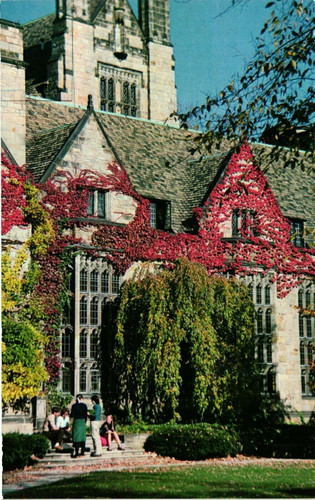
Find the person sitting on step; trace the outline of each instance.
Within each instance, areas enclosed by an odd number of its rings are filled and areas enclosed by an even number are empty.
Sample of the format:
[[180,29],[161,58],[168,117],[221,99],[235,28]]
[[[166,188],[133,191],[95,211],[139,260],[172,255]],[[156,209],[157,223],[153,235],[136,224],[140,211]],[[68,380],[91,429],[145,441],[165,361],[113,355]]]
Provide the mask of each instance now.
[[71,430],[69,415],[69,410],[66,408],[62,408],[60,414],[57,418],[56,423],[57,426],[64,431],[64,435],[63,437],[65,442],[71,442],[71,434],[70,430]]
[[64,430],[58,427],[56,423],[56,419],[60,414],[60,410],[56,407],[52,407],[52,413],[47,416],[44,423],[43,430],[43,434],[51,441],[52,447],[59,451],[63,450],[62,444],[63,440],[63,436]]
[[101,434],[104,433],[107,439],[108,445],[108,451],[112,451],[111,443],[113,437],[115,441],[116,441],[118,446],[118,450],[124,450],[124,447],[120,440],[118,435],[116,431],[115,432],[113,416],[111,415],[107,415],[106,420],[102,425],[100,430]]

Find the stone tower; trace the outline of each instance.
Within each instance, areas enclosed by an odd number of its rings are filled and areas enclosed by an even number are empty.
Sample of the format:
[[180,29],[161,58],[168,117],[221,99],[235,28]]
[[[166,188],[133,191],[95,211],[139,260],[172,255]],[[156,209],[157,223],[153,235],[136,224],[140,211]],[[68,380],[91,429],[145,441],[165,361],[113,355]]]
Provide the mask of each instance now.
[[[34,46],[27,46],[26,59],[30,66],[29,79],[38,84],[37,89],[41,89],[44,97],[71,103],[82,106],[86,105],[88,95],[92,95],[95,108],[111,112],[160,121],[166,120],[177,107],[173,50],[170,40],[169,0],[140,0],[138,21],[127,0],[56,0],[56,15],[48,16],[45,26],[43,20],[34,21],[25,27],[25,39]],[[37,79],[36,71],[39,66],[47,68],[45,78]],[[38,46],[36,53],[37,65],[27,54],[35,54],[36,42]],[[38,37],[38,32],[42,32],[47,39]],[[39,86],[46,77],[45,88]],[[43,59],[42,64],[37,63],[42,54]],[[41,52],[40,45],[46,49]]]
[[171,112],[177,110],[177,100],[175,82],[175,66],[173,52],[173,47],[170,41],[170,21],[169,0],[139,0],[139,23],[144,34],[148,50],[149,57],[148,66],[148,71],[149,111],[149,118],[154,119],[163,119],[167,110]]

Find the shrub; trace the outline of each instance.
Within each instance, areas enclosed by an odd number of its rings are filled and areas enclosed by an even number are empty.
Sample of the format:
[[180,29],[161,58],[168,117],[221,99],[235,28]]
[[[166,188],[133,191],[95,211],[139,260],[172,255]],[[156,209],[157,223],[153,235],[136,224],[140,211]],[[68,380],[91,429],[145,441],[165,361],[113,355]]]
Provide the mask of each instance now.
[[215,457],[235,456],[239,450],[238,436],[235,432],[228,430],[224,427],[216,424],[212,425],[204,423],[199,424],[175,425],[166,425],[161,427],[148,436],[144,446],[146,451],[153,451],[162,456],[170,456],[180,460],[202,460]]
[[29,436],[31,438],[30,440],[30,444],[34,455],[39,458],[43,458],[47,453],[50,448],[50,441],[42,434],[34,434]]
[[272,451],[272,455],[278,458],[300,458],[315,459],[315,430],[314,426],[305,425],[296,425],[284,424],[279,428],[279,432]]
[[23,468],[34,463],[33,454],[40,458],[44,457],[50,446],[49,440],[44,435],[34,435],[22,434],[15,432],[3,434],[3,470],[5,471]]

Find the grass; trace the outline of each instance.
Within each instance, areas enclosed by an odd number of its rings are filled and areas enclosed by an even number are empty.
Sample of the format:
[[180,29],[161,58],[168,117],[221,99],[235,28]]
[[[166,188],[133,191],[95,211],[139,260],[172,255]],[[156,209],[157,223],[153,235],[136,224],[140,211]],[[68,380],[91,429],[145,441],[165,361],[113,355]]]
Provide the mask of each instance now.
[[241,466],[225,465],[190,466],[163,469],[159,468],[140,469],[131,471],[104,471],[85,474],[45,486],[41,486],[8,494],[4,498],[94,498],[271,498],[315,498],[315,467],[314,462],[307,464],[287,464],[282,462],[274,465],[245,465]]

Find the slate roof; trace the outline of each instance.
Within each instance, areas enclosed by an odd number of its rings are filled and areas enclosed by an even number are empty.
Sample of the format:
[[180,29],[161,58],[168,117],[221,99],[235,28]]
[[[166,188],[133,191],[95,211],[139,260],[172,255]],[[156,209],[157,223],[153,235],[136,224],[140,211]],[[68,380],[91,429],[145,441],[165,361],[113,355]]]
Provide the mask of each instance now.
[[[95,115],[117,159],[125,168],[137,192],[145,197],[161,200],[170,200],[172,208],[172,227],[176,232],[186,230],[190,227],[192,209],[202,203],[211,186],[217,181],[228,161],[230,153],[227,147],[199,161],[190,155],[190,150],[193,133],[184,131],[174,127],[139,119],[99,111]],[[27,98],[27,164],[38,181],[49,165],[56,156],[86,112],[84,109],[42,99]],[[297,167],[293,169],[283,169],[279,163],[265,174],[285,216],[302,219],[308,221],[308,226],[315,227],[315,206],[310,175]]]
[[24,48],[26,49],[32,46],[39,45],[42,41],[46,42],[52,39],[53,29],[53,24],[55,17],[55,13],[53,13],[48,15],[30,22],[22,26],[23,32]]

